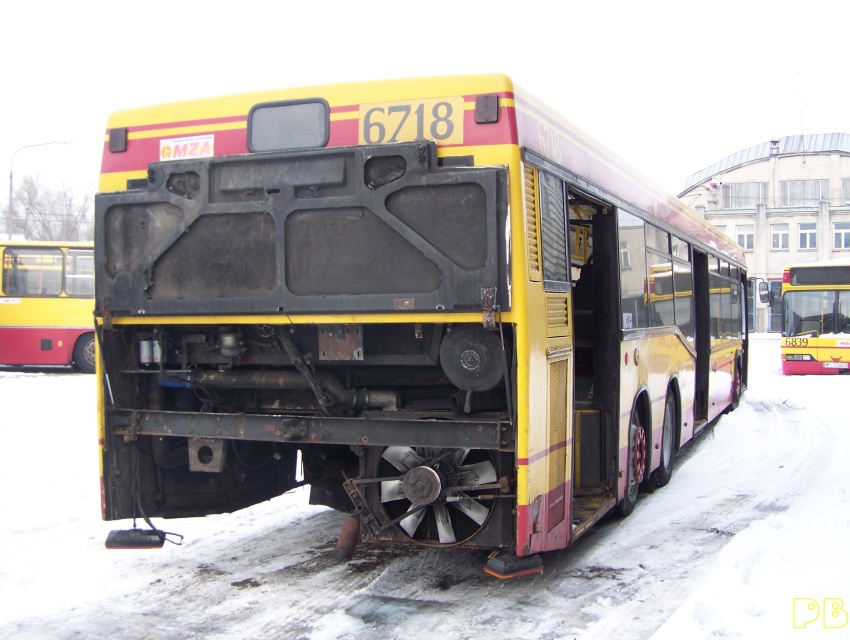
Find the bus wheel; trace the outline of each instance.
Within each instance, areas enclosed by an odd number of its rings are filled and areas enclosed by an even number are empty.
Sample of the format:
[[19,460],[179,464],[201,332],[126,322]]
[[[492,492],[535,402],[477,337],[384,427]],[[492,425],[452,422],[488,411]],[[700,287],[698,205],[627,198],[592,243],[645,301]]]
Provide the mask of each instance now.
[[630,515],[634,509],[637,501],[640,485],[644,475],[646,464],[646,433],[637,406],[634,407],[631,418],[628,453],[628,480],[625,494],[616,507],[621,518]]
[[676,423],[676,406],[674,397],[672,392],[668,390],[665,403],[662,433],[661,452],[661,458],[659,467],[654,474],[657,486],[662,487],[666,485],[670,481],[672,474],[672,462],[674,451],[674,446]]
[[75,345],[73,352],[74,363],[77,369],[84,373],[95,373],[95,343],[94,334],[88,333],[79,337]]

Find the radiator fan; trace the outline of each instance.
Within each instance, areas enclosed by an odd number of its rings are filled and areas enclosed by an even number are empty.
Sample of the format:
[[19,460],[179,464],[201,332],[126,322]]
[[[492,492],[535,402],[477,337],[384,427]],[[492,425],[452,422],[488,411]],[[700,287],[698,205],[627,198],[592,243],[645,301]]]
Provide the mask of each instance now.
[[380,496],[383,509],[389,521],[396,521],[399,528],[417,543],[436,546],[458,544],[467,540],[481,530],[493,510],[494,501],[491,497],[496,489],[497,471],[490,454],[486,450],[450,449],[427,447],[390,446],[382,453],[378,468],[377,479],[388,478],[380,483]]

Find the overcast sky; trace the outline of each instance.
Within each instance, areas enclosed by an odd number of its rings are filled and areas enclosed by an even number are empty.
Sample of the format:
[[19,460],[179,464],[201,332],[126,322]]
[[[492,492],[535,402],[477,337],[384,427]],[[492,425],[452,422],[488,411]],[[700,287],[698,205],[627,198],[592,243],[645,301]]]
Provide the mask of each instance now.
[[[132,2],[10,0],[0,10],[0,71],[4,89],[0,104],[0,171],[8,177],[11,163],[16,188],[26,175],[38,175],[47,185],[95,191],[106,116],[113,110],[213,95],[344,81],[484,72],[505,73],[672,193],[680,193],[687,176],[740,149],[789,135],[850,131],[850,83],[847,77],[849,4],[846,0],[629,1],[487,0],[418,3],[380,0],[305,2],[243,0],[239,2],[159,0]],[[56,141],[72,141],[66,145],[24,146]],[[7,185],[0,190],[6,208]]]

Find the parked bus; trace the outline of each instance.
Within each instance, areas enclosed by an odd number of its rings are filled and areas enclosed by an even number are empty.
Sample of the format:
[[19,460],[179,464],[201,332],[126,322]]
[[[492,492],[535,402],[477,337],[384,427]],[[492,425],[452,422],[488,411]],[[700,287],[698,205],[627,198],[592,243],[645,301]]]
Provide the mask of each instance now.
[[[745,264],[741,248],[584,133],[498,74],[345,84],[259,92],[134,109],[109,117],[96,212],[96,303],[101,350],[100,427],[104,519],[180,517],[231,511],[310,484],[310,502],[358,514],[362,538],[437,546],[463,545],[499,551],[487,570],[502,577],[539,569],[539,552],[568,547],[613,509],[625,517],[635,508],[639,493],[669,482],[674,453],[712,420],[737,403],[746,383]],[[647,277],[662,263],[675,269],[674,305],[659,315],[646,296]]]
[[831,374],[850,373],[850,258],[793,265],[784,269],[781,293],[782,325],[781,353],[783,373],[787,375],[800,374]]
[[93,316],[94,277],[93,248],[92,243],[30,242],[1,241],[0,246],[2,257],[2,274],[0,278],[0,364],[17,366],[34,365],[72,365],[79,371],[92,374],[95,369],[95,340]]

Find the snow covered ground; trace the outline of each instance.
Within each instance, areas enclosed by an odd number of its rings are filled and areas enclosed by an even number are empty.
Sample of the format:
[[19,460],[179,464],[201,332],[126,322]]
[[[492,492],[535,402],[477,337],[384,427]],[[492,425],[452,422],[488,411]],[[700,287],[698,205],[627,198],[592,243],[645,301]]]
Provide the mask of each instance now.
[[101,522],[94,405],[95,377],[65,372],[34,373],[0,370],[2,464],[0,478],[0,638],[236,639],[285,638],[323,639],[516,638],[850,638],[846,609],[850,608],[850,461],[849,376],[784,378],[779,371],[778,341],[770,335],[753,338],[749,388],[739,409],[719,420],[678,457],[671,485],[641,499],[630,518],[605,520],[573,548],[545,556],[543,575],[501,582],[482,573],[485,556],[471,551],[361,546],[351,563],[336,563],[330,556],[345,515],[309,505],[302,490],[237,513],[198,519],[156,521],[162,528],[185,535],[184,544],[151,551],[109,551],[103,545],[108,530],[130,524]]

